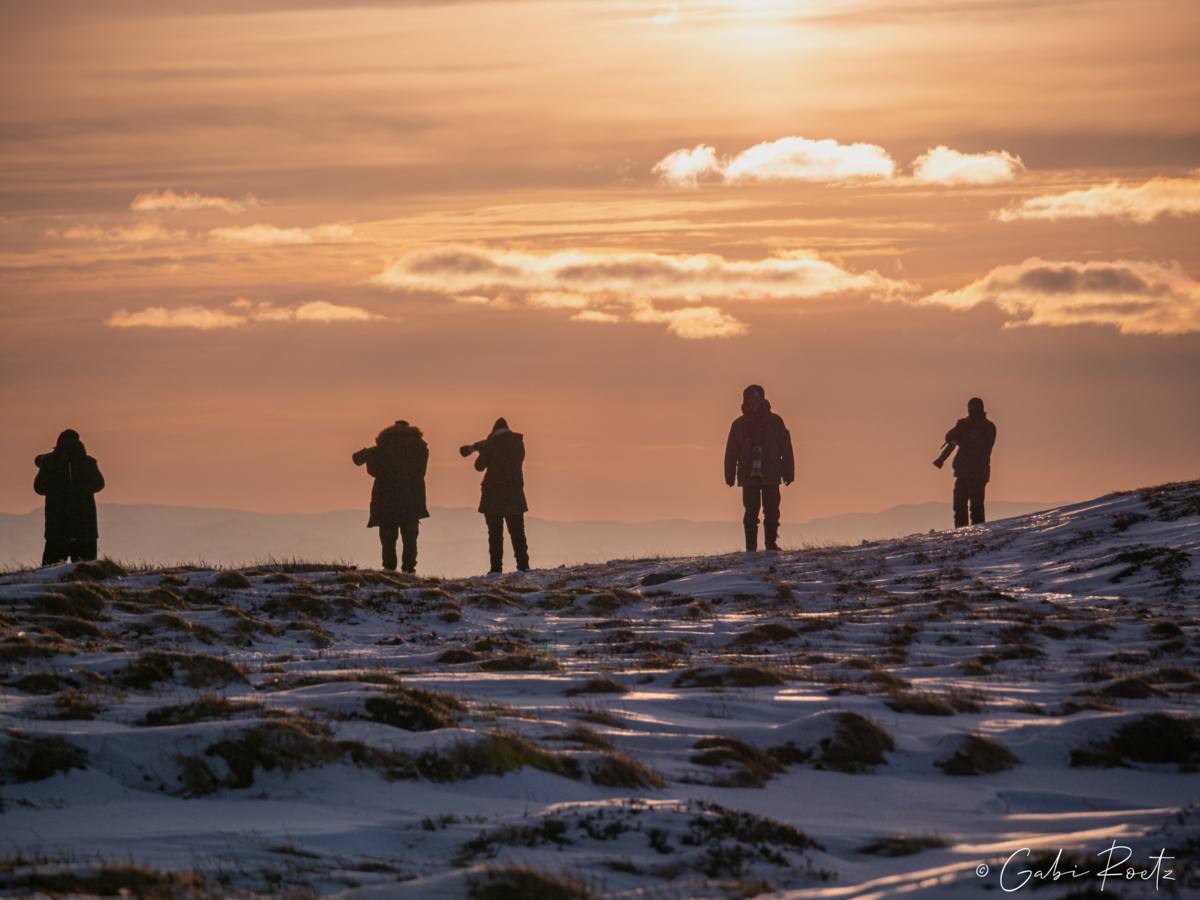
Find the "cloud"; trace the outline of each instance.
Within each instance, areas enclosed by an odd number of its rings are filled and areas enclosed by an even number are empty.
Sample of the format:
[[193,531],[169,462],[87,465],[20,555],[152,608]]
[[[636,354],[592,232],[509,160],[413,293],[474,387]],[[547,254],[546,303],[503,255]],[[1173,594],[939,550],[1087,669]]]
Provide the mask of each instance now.
[[216,196],[208,196],[193,192],[184,192],[178,193],[170,189],[160,191],[153,191],[138,193],[130,204],[130,209],[136,211],[181,211],[207,209],[218,209],[232,213],[240,212],[249,207],[258,205],[257,198],[248,194],[242,201]]
[[873,272],[855,273],[809,253],[791,251],[756,260],[734,260],[714,254],[572,251],[541,254],[470,246],[448,246],[416,251],[394,261],[372,281],[400,291],[437,294],[465,303],[506,309],[520,307],[553,311],[570,310],[577,321],[601,323],[620,321],[665,324],[669,333],[685,338],[731,337],[745,333],[747,326],[714,304],[799,300],[855,294],[888,299],[911,295],[912,285]]
[[563,297],[583,297],[593,305],[597,297],[622,296],[695,303],[709,301],[744,301],[812,298],[853,292],[892,293],[909,287],[875,272],[853,273],[832,262],[806,252],[786,251],[758,260],[731,260],[716,254],[674,254],[647,252],[607,252],[575,251],[540,254],[469,246],[448,246],[413,252],[391,263],[373,282],[389,288],[454,296],[467,295],[495,297],[499,292],[520,295],[539,306],[579,304],[577,300]]
[[1117,218],[1144,224],[1164,215],[1181,216],[1200,213],[1200,169],[1190,177],[1184,178],[1154,178],[1141,184],[1127,185],[1117,181],[1084,189],[1031,197],[1014,206],[996,212],[993,216],[1003,222],[1027,219],[1058,219]]
[[[674,151],[655,164],[652,170],[664,183],[681,188],[694,188],[704,181],[721,181],[727,184],[767,181],[797,181],[826,183],[863,181],[890,182],[897,180],[897,164],[883,147],[866,143],[842,144],[832,139],[817,140],[793,136],[760,143],[730,157],[719,157],[715,148],[705,144]],[[936,146],[913,161],[912,181],[952,185],[998,183],[1012,180],[1025,169],[1020,158],[1006,151],[991,151],[977,154],[963,153],[945,146]]]
[[889,179],[894,175],[895,163],[883,148],[873,144],[859,143],[844,145],[832,139],[814,140],[798,137],[786,137],[774,141],[757,144],[729,160],[724,167],[723,176],[726,182],[793,180],[816,182],[868,179]]
[[957,290],[936,292],[917,301],[923,304],[939,304],[960,310],[991,302],[1014,318],[1011,324],[1032,326],[1111,325],[1124,334],[1183,334],[1200,332],[1200,284],[1188,276],[1179,265],[1137,261],[1089,262],[1063,262],[1032,258],[1016,265],[998,267],[977,281]]
[[96,226],[78,225],[61,230],[51,229],[46,232],[47,237],[76,241],[119,243],[141,243],[158,242],[187,239],[188,231],[180,229],[169,229],[156,222],[148,221],[125,227],[104,228]]
[[239,299],[225,307],[188,306],[169,308],[156,306],[132,312],[121,309],[111,314],[105,324],[111,327],[123,328],[194,329],[204,331],[227,328],[236,328],[256,323],[291,322],[319,323],[364,322],[384,318],[361,308],[336,304],[325,301],[312,301],[290,307],[279,307],[269,302]]
[[704,339],[734,337],[745,334],[748,329],[744,323],[714,307],[691,307],[669,310],[659,310],[648,304],[637,304],[632,315],[633,321],[647,323],[662,323],[667,325],[668,332],[685,339]]
[[307,228],[294,227],[290,228],[283,228],[267,224],[255,224],[249,226],[213,228],[209,232],[210,237],[222,242],[251,244],[261,246],[286,245],[301,245],[317,243],[334,243],[350,240],[353,236],[353,227],[342,224],[330,224]]
[[961,184],[991,184],[1011,181],[1026,169],[1019,157],[1003,150],[972,154],[962,152],[940,145],[929,150],[917,158],[912,164],[913,178],[920,182],[954,185]]
[[669,154],[654,165],[652,172],[657,175],[666,183],[678,188],[692,188],[697,187],[701,179],[711,176],[721,177],[724,165],[717,158],[715,148],[701,144],[693,148],[677,150]]

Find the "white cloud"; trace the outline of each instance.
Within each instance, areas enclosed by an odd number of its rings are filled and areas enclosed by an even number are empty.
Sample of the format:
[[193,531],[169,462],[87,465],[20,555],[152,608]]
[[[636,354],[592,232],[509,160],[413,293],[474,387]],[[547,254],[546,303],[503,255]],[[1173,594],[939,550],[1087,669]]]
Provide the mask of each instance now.
[[1001,222],[1027,219],[1058,219],[1117,218],[1144,224],[1164,215],[1182,216],[1200,214],[1200,169],[1189,178],[1155,178],[1140,184],[1127,185],[1116,181],[1088,188],[1032,197],[994,214]]
[[209,235],[215,240],[232,243],[243,243],[262,246],[283,245],[303,245],[317,243],[326,243],[347,241],[353,238],[353,227],[342,224],[330,224],[307,228],[294,227],[284,228],[262,223],[248,226],[214,228],[209,231]]
[[257,198],[250,194],[240,201],[218,196],[209,196],[187,191],[177,193],[173,190],[168,190],[143,192],[136,195],[130,205],[130,209],[136,211],[181,211],[207,209],[217,209],[232,213],[240,212],[249,207],[258,205]]
[[873,144],[859,143],[844,145],[832,139],[814,140],[798,137],[787,137],[758,144],[731,158],[724,166],[723,177],[728,182],[776,180],[795,180],[817,182],[868,179],[891,179],[895,170],[895,163],[883,148]]
[[1019,157],[1003,150],[972,154],[959,152],[943,145],[929,150],[913,161],[913,177],[916,181],[951,185],[970,184],[990,184],[1012,181],[1026,168]]
[[148,221],[125,227],[104,228],[96,226],[78,225],[69,227],[61,231],[52,229],[46,232],[48,237],[76,241],[82,241],[116,243],[141,243],[160,242],[187,239],[188,231],[180,229],[169,229],[156,222]]
[[745,334],[748,329],[744,323],[714,307],[690,307],[668,310],[657,309],[649,304],[637,304],[632,315],[633,321],[647,323],[666,323],[668,332],[685,339],[707,339],[733,337]]
[[1034,326],[1109,325],[1126,334],[1180,334],[1200,332],[1200,284],[1188,276],[1180,266],[1138,261],[1087,262],[1055,261],[1031,258],[1019,264],[999,267],[961,289],[937,292],[921,299],[919,303],[945,305],[959,310],[991,302],[1013,317],[1012,324]]
[[494,307],[573,311],[575,321],[592,322],[630,321],[665,324],[670,333],[687,338],[730,337],[745,333],[746,326],[716,305],[742,302],[799,300],[855,294],[885,299],[910,295],[913,286],[873,272],[856,273],[806,252],[784,252],[756,260],[733,260],[714,254],[678,254],[639,252],[606,253],[591,251],[535,253],[466,246],[449,246],[413,252],[393,262],[373,281],[391,289],[442,295],[460,302]]
[[[832,139],[812,139],[790,136],[758,144],[730,157],[720,157],[714,148],[705,144],[674,151],[656,163],[652,170],[665,183],[678,188],[695,188],[703,181],[721,181],[727,184],[762,181],[845,182],[899,182],[896,163],[883,147],[866,143],[842,144]],[[912,181],[952,185],[988,184],[1011,181],[1025,170],[1020,157],[1003,150],[972,154],[938,145],[914,160]]]
[[723,165],[718,159],[714,148],[702,144],[690,149],[680,149],[672,152],[655,164],[652,171],[665,182],[675,187],[686,188],[696,187],[701,179],[712,176],[720,177],[723,171]]
[[384,318],[361,308],[336,304],[325,301],[311,301],[291,307],[280,307],[269,302],[239,299],[225,307],[186,306],[170,308],[155,306],[132,312],[120,308],[105,321],[109,327],[209,330],[240,327],[256,323],[302,322],[310,323],[363,322]]

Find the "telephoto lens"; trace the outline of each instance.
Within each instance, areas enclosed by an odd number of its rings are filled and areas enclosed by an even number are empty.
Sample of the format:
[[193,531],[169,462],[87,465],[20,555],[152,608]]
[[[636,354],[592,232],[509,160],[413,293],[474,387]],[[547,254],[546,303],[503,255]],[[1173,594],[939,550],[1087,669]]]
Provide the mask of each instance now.
[[463,445],[459,450],[461,456],[465,458],[469,456],[474,452],[475,446],[473,445]]

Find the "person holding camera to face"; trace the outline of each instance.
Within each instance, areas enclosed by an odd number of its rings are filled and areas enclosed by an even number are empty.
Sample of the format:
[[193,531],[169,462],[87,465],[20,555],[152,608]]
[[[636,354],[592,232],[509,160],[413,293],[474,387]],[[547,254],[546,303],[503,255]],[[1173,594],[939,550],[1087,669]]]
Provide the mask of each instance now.
[[732,423],[727,442],[724,470],[726,484],[731,487],[736,483],[742,487],[743,494],[745,542],[746,551],[757,551],[759,511],[763,513],[764,549],[775,551],[779,549],[777,541],[780,516],[780,483],[790,485],[795,479],[794,455],[789,431],[780,416],[772,412],[761,385],[750,385],[743,391],[742,415]]
[[932,463],[940,470],[951,453],[957,450],[952,466],[955,476],[953,499],[954,524],[955,528],[985,523],[985,490],[990,478],[990,458],[996,439],[996,426],[986,415],[982,398],[974,397],[969,400],[967,417],[959,419],[946,435],[942,453]]
[[401,538],[403,546],[401,568],[404,573],[413,573],[416,567],[419,520],[428,517],[425,480],[429,451],[420,429],[400,419],[378,434],[375,445],[355,452],[352,458],[355,465],[365,467],[374,480],[372,491],[368,527],[378,527],[382,551],[382,567],[394,571],[397,566],[397,539]]
[[524,513],[529,511],[524,491],[523,464],[525,453],[523,435],[512,431],[504,418],[498,418],[486,439],[460,448],[463,458],[478,452],[474,465],[476,470],[485,473],[481,485],[481,500],[478,510],[484,517],[487,526],[491,573],[502,572],[504,550],[504,528],[508,529],[518,571],[528,571],[530,567],[527,541],[524,524]]
[[45,542],[42,565],[50,565],[65,561],[88,561],[96,559],[98,542],[97,508],[94,495],[105,487],[105,481],[94,458],[88,455],[77,431],[68,429],[59,434],[54,451],[38,455],[34,460],[38,470],[34,483],[34,492],[45,497]]

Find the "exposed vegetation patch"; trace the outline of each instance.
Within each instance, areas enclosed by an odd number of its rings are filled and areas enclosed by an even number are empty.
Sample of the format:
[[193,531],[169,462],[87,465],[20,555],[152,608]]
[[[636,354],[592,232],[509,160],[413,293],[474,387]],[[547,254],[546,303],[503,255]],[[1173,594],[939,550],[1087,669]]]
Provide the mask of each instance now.
[[489,775],[503,775],[528,767],[577,780],[583,775],[579,763],[571,757],[545,750],[514,732],[498,731],[472,742],[461,742],[444,749],[422,753],[417,760],[417,769],[423,777],[436,782],[453,782]]
[[1150,569],[1157,577],[1161,585],[1175,592],[1185,586],[1185,573],[1191,565],[1191,557],[1186,551],[1168,547],[1140,546],[1118,552],[1109,560],[1105,561],[1104,565],[1119,565],[1123,567],[1109,578],[1110,583],[1119,583],[1137,574],[1144,568]]
[[700,688],[731,687],[749,688],[763,686],[778,686],[786,684],[786,679],[778,670],[764,666],[720,666],[716,667],[690,668],[678,674],[674,681],[674,686],[681,688],[696,687]]
[[938,835],[910,835],[900,834],[880,837],[859,848],[857,852],[861,854],[874,855],[888,857],[899,857],[913,855],[931,849],[940,849],[949,846],[949,842],[944,838]]
[[835,714],[836,725],[834,735],[819,740],[813,759],[815,767],[850,773],[866,772],[886,762],[884,754],[895,749],[894,739],[882,726],[856,713],[848,711],[840,711]]
[[588,764],[587,771],[589,779],[595,784],[608,787],[628,789],[660,789],[665,785],[661,775],[650,767],[618,751],[610,750],[602,753],[599,757]]
[[956,693],[940,695],[913,691],[895,692],[884,701],[889,708],[896,712],[934,716],[951,716],[957,713],[970,713],[979,712],[982,708],[979,702],[971,697]]
[[934,763],[947,775],[960,776],[971,776],[997,773],[1014,767],[1020,764],[1019,758],[1000,743],[992,739],[972,734],[962,736],[955,751],[950,755]]
[[24,872],[13,871],[0,875],[0,888],[7,892],[52,896],[111,896],[147,898],[147,900],[176,900],[183,897],[192,900],[220,896],[209,891],[205,877],[187,872],[163,872],[134,865],[113,863],[97,867],[73,868],[54,866],[39,866],[34,871]]
[[626,686],[607,676],[599,676],[587,680],[582,684],[566,689],[563,693],[567,696],[575,696],[587,694],[623,694],[629,691]]
[[487,870],[483,874],[471,876],[468,880],[468,896],[474,900],[517,900],[521,898],[537,898],[541,900],[588,900],[595,896],[583,883],[562,875],[556,875],[525,866],[509,866]]
[[124,688],[147,689],[159,683],[179,681],[193,688],[214,687],[236,682],[245,682],[245,671],[241,666],[229,660],[204,654],[160,652],[155,651],[141,654],[117,674],[117,683]]
[[251,588],[252,584],[246,576],[239,571],[232,570],[222,572],[209,582],[209,587],[217,589],[230,590],[242,590]]
[[197,700],[190,703],[159,707],[149,712],[136,724],[149,727],[173,726],[213,720],[228,719],[247,714],[260,714],[263,710],[262,704],[254,701],[237,700],[210,694],[203,694]]
[[48,615],[67,616],[92,621],[102,619],[106,604],[112,599],[113,593],[104,586],[88,582],[67,582],[54,585],[52,590],[34,597],[29,604],[31,609]]
[[506,672],[529,671],[557,671],[561,668],[559,662],[552,657],[527,653],[513,653],[481,661],[478,665],[480,669],[485,671]]
[[409,731],[428,731],[451,727],[456,723],[458,714],[465,710],[465,705],[455,696],[441,691],[395,686],[382,695],[368,698],[364,703],[366,714],[370,720]]
[[798,636],[800,632],[795,628],[787,624],[776,622],[767,622],[755,626],[737,635],[733,642],[740,645],[754,645],[778,643],[785,642]]
[[7,734],[0,760],[0,783],[23,783],[40,781],[61,772],[86,768],[87,752],[58,736],[30,736],[15,730],[9,730]]
[[1159,713],[1151,713],[1120,726],[1109,739],[1097,742],[1071,752],[1070,759],[1071,766],[1095,766],[1110,767],[1127,766],[1132,763],[1178,765],[1181,771],[1193,772],[1200,768],[1200,718]]
[[700,751],[690,757],[691,762],[699,765],[724,768],[726,773],[716,778],[713,783],[723,787],[763,787],[772,776],[783,771],[783,766],[776,758],[747,742],[735,737],[708,737],[695,742],[693,748]]

